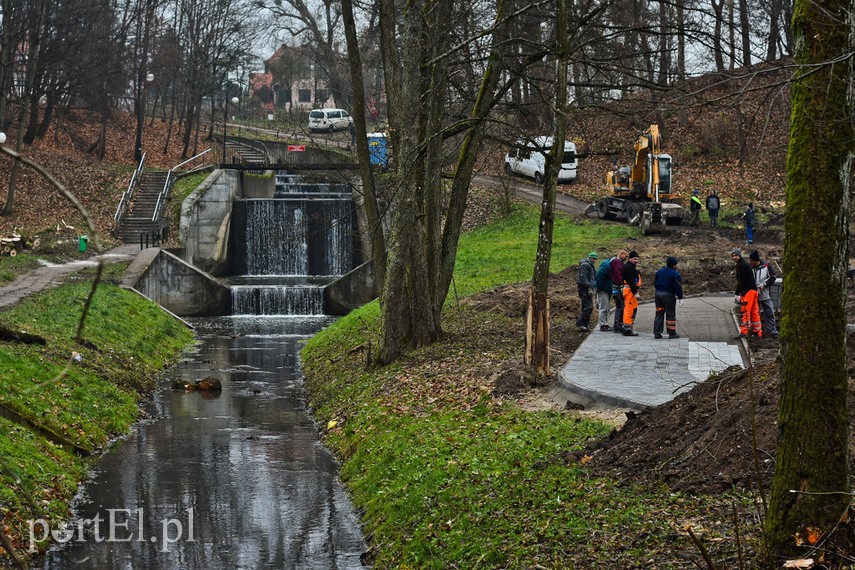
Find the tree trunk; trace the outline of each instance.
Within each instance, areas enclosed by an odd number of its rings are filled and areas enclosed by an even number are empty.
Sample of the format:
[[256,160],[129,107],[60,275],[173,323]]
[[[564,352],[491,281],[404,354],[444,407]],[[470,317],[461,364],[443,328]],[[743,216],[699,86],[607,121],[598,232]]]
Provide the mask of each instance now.
[[669,42],[672,38],[670,31],[670,23],[669,25],[670,15],[669,4],[664,1],[659,1],[659,43],[658,47],[659,59],[658,85],[665,87],[669,84],[670,62],[670,55]]
[[676,7],[677,43],[677,79],[681,81],[685,79],[686,73],[686,29],[685,12],[683,0],[676,0]]
[[[15,151],[20,154],[23,148],[24,126],[28,114],[30,99],[26,94],[32,93],[39,59],[36,54],[39,53],[42,39],[41,28],[43,18],[44,2],[35,4],[36,13],[32,14],[31,38],[29,43],[28,58],[26,66],[26,86],[24,91],[25,95],[22,99],[22,103],[16,117],[16,126]],[[10,175],[3,215],[9,215],[13,213],[15,200],[17,178],[20,167],[20,161],[16,160],[13,165]]]
[[722,33],[724,20],[723,17],[723,11],[726,0],[711,0],[711,6],[713,10],[715,21],[712,43],[713,54],[717,72],[721,73],[725,71],[722,43]]
[[732,71],[735,69],[736,60],[735,19],[735,15],[734,0],[727,0],[728,16],[728,36],[729,70]]
[[[440,282],[437,289],[438,295],[435,300],[438,305],[442,304],[447,296],[452,280],[460,234],[469,189],[478,153],[484,138],[487,115],[499,98],[497,90],[504,68],[504,62],[512,61],[506,47],[510,34],[510,30],[507,25],[499,25],[505,17],[505,2],[500,0],[495,21],[497,25],[493,41],[493,47],[482,79],[481,86],[470,117],[473,125],[464,137],[459,153],[452,183],[442,242]],[[505,93],[519,82],[512,78],[509,84],[505,85]]]
[[[765,541],[771,555],[789,556],[797,553],[792,536],[813,526],[829,534],[849,511],[850,503],[848,388],[845,309],[849,204],[849,186],[853,156],[853,133],[851,90],[852,60],[829,63],[852,50],[850,37],[851,5],[849,0],[796,0],[793,26],[799,48],[794,62],[799,66],[792,88],[792,110],[787,165],[783,300],[781,329],[783,357],[778,449],[769,510],[765,522]],[[832,537],[823,537],[823,552],[852,552],[852,524],[843,524]]]
[[781,17],[782,6],[783,0],[771,0],[770,5],[770,26],[767,45],[766,61],[773,61],[777,59],[777,48],[780,37],[780,26],[779,22]]
[[396,99],[394,119],[390,113],[390,126],[396,133],[396,158],[395,171],[398,189],[390,234],[387,274],[383,295],[381,323],[382,331],[378,357],[383,364],[397,359],[406,340],[416,347],[430,344],[439,334],[439,322],[434,318],[427,266],[434,260],[430,252],[429,219],[434,215],[426,209],[433,189],[426,166],[431,163],[431,150],[428,144],[429,117],[436,108],[433,103],[433,66],[424,65],[432,47],[426,45],[433,16],[424,13],[422,2],[411,2],[405,8],[403,36],[408,39],[404,44],[400,65],[401,73],[400,90],[391,97]]
[[377,289],[382,292],[385,283],[386,265],[386,249],[382,223],[370,161],[365,114],[364,84],[362,70],[362,63],[358,45],[356,28],[353,12],[352,0],[342,0],[343,21],[347,45],[348,61],[353,92],[353,115],[356,134],[356,149],[362,186],[363,204],[368,225],[368,236],[371,246],[374,272]]
[[739,0],[739,13],[741,40],[742,56],[742,65],[749,68],[752,64],[750,39],[751,33],[749,18],[749,13],[748,0]]
[[549,314],[548,283],[553,235],[557,181],[564,153],[564,143],[566,136],[567,74],[569,55],[569,43],[567,29],[567,0],[556,0],[556,69],[554,121],[555,127],[552,147],[547,154],[544,180],[543,195],[537,250],[527,312],[524,361],[539,374],[545,376],[550,374],[549,353]]

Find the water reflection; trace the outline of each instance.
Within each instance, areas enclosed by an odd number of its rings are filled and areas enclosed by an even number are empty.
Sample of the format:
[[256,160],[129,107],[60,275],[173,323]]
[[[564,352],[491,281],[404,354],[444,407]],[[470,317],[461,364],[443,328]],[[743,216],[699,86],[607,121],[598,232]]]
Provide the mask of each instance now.
[[110,569],[361,568],[360,554],[366,549],[351,505],[342,489],[332,457],[318,442],[314,425],[305,408],[297,356],[301,340],[329,322],[329,318],[259,317],[198,320],[199,347],[171,371],[171,377],[190,382],[209,376],[220,379],[224,390],[219,397],[203,398],[201,393],[160,389],[149,406],[155,420],[145,423],[98,462],[97,470],[75,512],[82,519],[99,521],[88,525],[85,538],[76,533],[69,543],[48,553],[45,569],[85,568]]

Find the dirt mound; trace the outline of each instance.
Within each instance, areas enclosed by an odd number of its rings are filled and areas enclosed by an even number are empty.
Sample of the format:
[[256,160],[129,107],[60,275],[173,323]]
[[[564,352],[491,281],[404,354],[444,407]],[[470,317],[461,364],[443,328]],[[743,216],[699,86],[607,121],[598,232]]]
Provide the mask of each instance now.
[[[744,370],[733,367],[680,395],[670,402],[630,416],[621,429],[613,431],[609,438],[593,444],[587,449],[567,455],[567,461],[575,463],[585,458],[587,466],[594,474],[611,477],[626,482],[654,485],[663,482],[674,490],[695,494],[718,494],[733,487],[769,491],[774,469],[777,440],[777,419],[780,394],[780,366],[777,360],[769,360]],[[849,411],[851,418],[855,418],[855,382],[850,375]],[[850,445],[850,457],[855,457],[855,439]],[[850,341],[849,351],[852,355],[855,343]]]

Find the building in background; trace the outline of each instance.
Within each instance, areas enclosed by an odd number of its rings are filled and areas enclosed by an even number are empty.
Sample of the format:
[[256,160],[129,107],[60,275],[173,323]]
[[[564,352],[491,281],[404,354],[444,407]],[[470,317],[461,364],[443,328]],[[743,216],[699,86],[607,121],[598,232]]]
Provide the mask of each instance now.
[[335,108],[337,104],[329,88],[329,83],[320,67],[309,54],[298,48],[282,45],[265,63],[265,73],[253,73],[250,78],[250,85],[254,95],[262,101],[263,108],[268,108],[268,112],[277,111],[291,112],[319,108]]

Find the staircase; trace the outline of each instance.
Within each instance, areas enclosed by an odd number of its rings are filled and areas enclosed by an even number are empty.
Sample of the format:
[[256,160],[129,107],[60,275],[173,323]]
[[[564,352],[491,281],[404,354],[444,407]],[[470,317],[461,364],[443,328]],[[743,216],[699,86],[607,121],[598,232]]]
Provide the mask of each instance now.
[[262,148],[248,144],[239,140],[232,140],[226,139],[226,145],[227,163],[232,164],[260,164],[265,165],[269,164],[269,160],[267,152]]
[[[130,244],[159,241],[163,224],[160,220],[152,222],[152,217],[156,207],[157,201],[167,179],[168,172],[146,171],[141,178],[139,186],[123,218],[118,231],[118,237],[124,242]],[[161,216],[166,205],[161,204]]]

